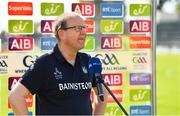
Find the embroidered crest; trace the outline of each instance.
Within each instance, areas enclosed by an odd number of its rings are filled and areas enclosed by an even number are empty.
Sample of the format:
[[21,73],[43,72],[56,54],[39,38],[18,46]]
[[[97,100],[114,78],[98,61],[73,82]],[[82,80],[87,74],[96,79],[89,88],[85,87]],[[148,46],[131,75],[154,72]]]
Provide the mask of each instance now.
[[62,72],[60,72],[57,68],[56,66],[55,70],[54,75],[56,79],[62,79],[63,75],[62,76]]
[[82,70],[86,75],[88,73],[87,68],[84,66],[82,66]]

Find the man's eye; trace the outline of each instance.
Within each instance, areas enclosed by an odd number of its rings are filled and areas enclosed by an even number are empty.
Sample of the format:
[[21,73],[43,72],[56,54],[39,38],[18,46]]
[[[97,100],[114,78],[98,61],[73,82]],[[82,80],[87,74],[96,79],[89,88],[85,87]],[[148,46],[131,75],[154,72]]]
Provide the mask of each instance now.
[[84,27],[80,26],[77,28],[81,29]]

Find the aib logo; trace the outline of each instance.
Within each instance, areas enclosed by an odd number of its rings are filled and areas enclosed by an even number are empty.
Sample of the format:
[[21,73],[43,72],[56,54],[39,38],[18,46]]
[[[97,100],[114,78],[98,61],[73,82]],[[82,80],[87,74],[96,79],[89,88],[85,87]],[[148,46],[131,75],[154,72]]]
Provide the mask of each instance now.
[[149,4],[130,4],[130,11],[129,9],[130,13],[130,16],[150,16],[151,14],[151,5]]
[[92,3],[73,3],[72,6],[72,11],[76,12],[82,15],[83,16],[90,17],[94,17],[95,15],[95,5]]
[[64,4],[62,3],[41,3],[41,15],[44,16],[57,16],[63,13],[64,11]]
[[133,59],[132,59],[134,64],[146,64],[147,62],[146,58],[144,57],[133,57]]
[[101,55],[103,54],[98,54],[94,57],[96,57],[100,58],[102,63],[105,65],[110,65],[108,64],[114,65],[118,64],[119,66],[119,62],[116,57],[115,54],[111,53],[113,54],[107,54]]
[[93,51],[95,48],[95,40],[94,36],[86,36],[85,41],[85,47],[81,50],[84,51]]
[[132,20],[134,21],[130,21],[130,32],[150,32],[151,30],[150,26],[151,27],[150,21],[148,20]]
[[39,56],[35,56],[27,55],[23,58],[23,64],[25,67],[30,68],[30,67],[35,61],[38,57]]
[[[19,77],[9,77],[8,82],[8,89],[9,91],[13,89],[13,88],[21,78]],[[33,99],[32,95],[31,94],[27,96],[26,99],[26,106],[28,107],[32,107]],[[11,108],[9,101],[8,103],[8,108]]]
[[101,48],[104,49],[118,49],[122,48],[122,37],[102,37],[101,40]]
[[32,2],[8,2],[8,14],[11,15],[28,15],[28,16],[33,14],[33,9]]
[[53,32],[52,25],[53,20],[42,20],[41,23],[41,32],[44,33],[52,33]]
[[0,60],[0,68],[3,67],[1,68],[8,67],[7,62],[6,64],[5,60]]
[[30,37],[28,38],[23,38],[19,37],[19,38],[14,37],[10,37],[9,40],[8,47],[10,51],[15,51],[28,50],[32,50],[34,45],[34,39]]
[[13,88],[16,84],[21,78],[19,77],[9,77],[8,80],[8,89],[9,91],[13,89]]
[[122,74],[121,73],[119,74],[103,74],[104,79],[105,83],[109,86],[121,86],[122,84]]
[[14,34],[32,34],[33,32],[33,27],[34,29],[33,25],[33,21],[31,20],[9,20],[8,23],[8,32]]
[[148,89],[137,89],[133,90],[130,90],[130,101],[136,102],[147,101],[147,102],[150,101],[151,97],[151,95],[150,97],[151,91]]
[[100,25],[100,29],[101,33],[106,34],[122,34],[123,32],[123,25],[124,25],[122,20],[112,20],[104,19],[106,20],[101,20]]

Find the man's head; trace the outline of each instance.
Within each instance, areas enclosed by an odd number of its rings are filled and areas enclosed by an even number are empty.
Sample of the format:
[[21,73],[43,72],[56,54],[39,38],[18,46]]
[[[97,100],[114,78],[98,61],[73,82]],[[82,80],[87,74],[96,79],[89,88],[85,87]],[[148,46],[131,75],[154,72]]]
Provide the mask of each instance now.
[[55,22],[54,23],[54,32],[57,38],[60,43],[67,46],[68,47],[80,50],[81,49],[84,47],[86,34],[86,30],[87,26],[84,23],[84,19],[78,14],[74,12],[70,12],[72,13],[65,13],[59,16]]

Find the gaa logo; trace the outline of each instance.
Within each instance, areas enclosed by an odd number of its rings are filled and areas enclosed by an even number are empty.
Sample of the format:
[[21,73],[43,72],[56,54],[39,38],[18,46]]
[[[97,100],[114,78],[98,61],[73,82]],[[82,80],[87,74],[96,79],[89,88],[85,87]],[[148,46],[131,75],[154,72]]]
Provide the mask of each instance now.
[[134,64],[147,64],[147,61],[145,57],[133,57],[133,59],[132,59]]
[[2,50],[1,38],[0,39],[0,53]]
[[103,54],[105,55],[99,54],[98,54],[94,56],[100,58],[102,63],[105,65],[110,65],[108,64],[114,65],[118,64],[119,66],[119,61],[118,61],[116,56],[114,55],[116,54],[111,53],[113,54]]
[[8,67],[7,62],[6,64],[5,60],[0,60],[0,69],[2,67],[3,68]]
[[95,15],[95,5],[92,3],[73,3],[72,6],[72,11],[76,12],[82,15],[83,16],[90,17],[94,17]]

